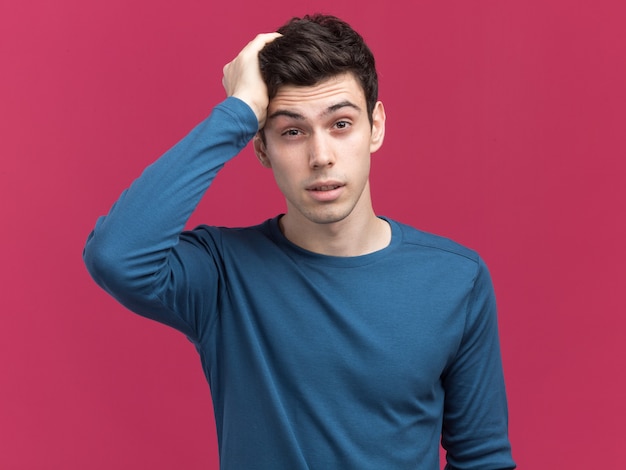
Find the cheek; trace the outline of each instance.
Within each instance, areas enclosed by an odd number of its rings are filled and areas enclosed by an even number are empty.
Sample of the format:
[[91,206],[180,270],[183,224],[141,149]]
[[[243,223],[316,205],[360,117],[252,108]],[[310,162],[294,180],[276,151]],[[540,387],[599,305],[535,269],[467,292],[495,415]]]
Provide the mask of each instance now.
[[274,158],[270,157],[271,167],[276,182],[281,192],[285,193],[289,192],[290,188],[294,186],[295,182],[299,180],[299,170],[296,168],[295,159],[288,159],[283,157],[279,158]]
[[293,143],[289,145],[278,145],[275,143],[267,145],[267,156],[272,168],[275,173],[283,175],[295,174],[302,170],[302,166],[306,166],[307,161],[305,157],[306,151],[302,145],[294,145]]
[[357,171],[369,172],[370,164],[370,158],[371,154],[370,149],[370,142],[361,137],[347,140],[343,144],[339,149],[339,153],[343,156],[345,160],[349,161],[350,166]]

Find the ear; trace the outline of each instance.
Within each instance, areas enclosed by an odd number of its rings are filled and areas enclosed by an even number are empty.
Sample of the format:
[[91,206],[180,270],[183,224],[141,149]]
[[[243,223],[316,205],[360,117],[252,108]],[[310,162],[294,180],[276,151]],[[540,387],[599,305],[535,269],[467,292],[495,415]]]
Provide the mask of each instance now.
[[375,106],[372,115],[372,130],[370,144],[370,152],[373,153],[377,151],[381,147],[384,140],[385,131],[385,127],[386,117],[384,107],[382,102],[378,101]]
[[258,159],[263,166],[267,168],[271,168],[271,164],[266,151],[266,147],[263,136],[261,134],[264,130],[259,130],[255,136],[253,140],[253,144],[255,153]]

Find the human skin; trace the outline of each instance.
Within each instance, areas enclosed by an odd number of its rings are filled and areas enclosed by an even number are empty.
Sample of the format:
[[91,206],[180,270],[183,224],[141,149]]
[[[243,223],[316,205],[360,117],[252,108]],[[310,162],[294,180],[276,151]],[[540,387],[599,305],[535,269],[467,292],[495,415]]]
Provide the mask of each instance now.
[[369,183],[370,155],[381,146],[384,134],[384,110],[381,102],[375,106],[371,125],[367,114],[365,98],[362,88],[352,73],[344,73],[330,78],[311,87],[287,85],[281,87],[269,104],[263,139],[255,137],[255,149],[261,162],[273,171],[276,181],[286,200],[288,213],[281,219],[282,229],[289,240],[312,251],[343,256],[353,256],[381,249],[388,244],[387,224],[377,217],[372,208]]
[[390,241],[390,229],[387,223],[374,214],[370,194],[369,177],[371,154],[380,148],[384,139],[385,113],[381,102],[376,103],[370,121],[363,88],[352,73],[343,73],[329,78],[312,86],[283,85],[270,102],[258,68],[258,51],[277,35],[259,35],[243,49],[236,59],[225,66],[223,83],[228,95],[243,99],[256,112],[263,138],[258,133],[254,140],[255,151],[262,164],[273,171],[275,179],[286,200],[287,211],[280,221],[282,231],[290,241],[310,251],[337,256],[357,256],[384,248]]
[[227,95],[240,99],[248,104],[255,114],[259,124],[259,129],[263,128],[265,121],[269,100],[267,88],[262,78],[259,66],[258,54],[263,47],[281,35],[275,32],[259,34],[244,47],[234,59],[223,67],[223,76],[222,83]]

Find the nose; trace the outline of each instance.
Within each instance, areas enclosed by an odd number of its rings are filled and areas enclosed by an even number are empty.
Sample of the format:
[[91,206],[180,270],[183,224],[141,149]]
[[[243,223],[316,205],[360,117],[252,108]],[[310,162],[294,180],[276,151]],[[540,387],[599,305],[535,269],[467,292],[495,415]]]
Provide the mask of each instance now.
[[311,136],[309,140],[309,163],[311,168],[318,169],[332,166],[335,162],[335,157],[328,138],[322,134],[317,133]]

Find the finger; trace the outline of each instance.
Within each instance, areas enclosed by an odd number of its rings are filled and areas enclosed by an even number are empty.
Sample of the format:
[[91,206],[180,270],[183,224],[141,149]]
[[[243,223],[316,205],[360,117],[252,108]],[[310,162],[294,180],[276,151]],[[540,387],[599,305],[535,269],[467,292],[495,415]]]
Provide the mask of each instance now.
[[244,49],[251,52],[253,51],[258,53],[265,46],[273,41],[277,38],[282,36],[282,34],[275,32],[269,33],[262,33],[257,35]]
[[260,44],[265,45],[271,42],[277,38],[282,36],[282,34],[277,32],[271,32],[269,33],[262,33],[257,35],[253,41],[253,42],[257,42]]

